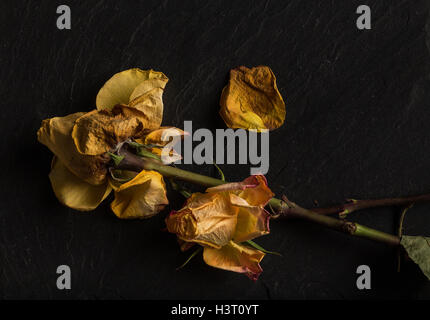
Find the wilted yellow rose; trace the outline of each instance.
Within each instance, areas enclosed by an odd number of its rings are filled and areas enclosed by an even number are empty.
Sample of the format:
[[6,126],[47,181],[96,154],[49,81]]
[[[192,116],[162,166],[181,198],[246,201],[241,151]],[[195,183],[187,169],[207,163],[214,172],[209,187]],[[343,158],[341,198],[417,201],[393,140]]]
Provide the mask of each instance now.
[[239,183],[231,183],[208,189],[206,193],[194,193],[187,201],[185,205],[181,210],[171,212],[166,221],[168,231],[176,234],[181,241],[181,248],[186,247],[185,243],[196,243],[202,245],[204,249],[203,258],[208,265],[219,268],[247,274],[252,279],[257,279],[262,270],[259,264],[265,253],[241,243],[269,233],[269,213],[263,208],[274,195],[268,187],[264,176],[257,175],[250,177]]
[[249,69],[243,66],[230,70],[230,79],[227,85],[222,92],[220,102],[220,114],[227,126],[231,128],[254,129],[258,131],[265,130],[272,130],[278,128],[284,123],[286,111],[285,104],[276,84],[276,80],[275,76],[270,68],[266,66],[260,66]]
[[114,148],[117,144],[130,138],[148,140],[155,144],[165,143],[158,139],[163,130],[160,126],[163,112],[162,93],[168,79],[163,73],[150,70],[130,69],[114,75],[101,89],[97,97],[97,109],[87,113],[79,112],[63,117],[57,117],[44,120],[38,132],[38,140],[49,148],[55,155],[49,177],[55,194],[61,203],[69,207],[83,211],[93,210],[106,198],[113,189],[115,193],[115,199],[112,204],[112,209],[119,218],[146,218],[159,212],[168,203],[163,177],[155,171],[143,171],[138,174],[121,173],[124,180],[113,180],[108,174],[107,164],[111,158],[105,154]]

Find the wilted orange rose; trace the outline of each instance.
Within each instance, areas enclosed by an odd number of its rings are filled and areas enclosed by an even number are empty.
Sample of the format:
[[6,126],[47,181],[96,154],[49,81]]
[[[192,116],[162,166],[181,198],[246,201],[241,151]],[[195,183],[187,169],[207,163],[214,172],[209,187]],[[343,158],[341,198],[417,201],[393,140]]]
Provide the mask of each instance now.
[[286,111],[285,104],[276,84],[276,80],[275,76],[270,68],[266,66],[260,66],[249,69],[243,66],[230,70],[230,79],[227,85],[222,92],[220,102],[220,114],[228,127],[232,128],[253,129],[258,131],[275,129],[279,127],[284,123]]
[[264,176],[258,175],[250,177],[239,183],[231,183],[207,189],[207,193],[194,193],[187,201],[185,205],[181,210],[171,212],[166,221],[168,231],[176,234],[181,243],[181,247],[188,248],[187,243],[191,244],[196,243],[204,246],[203,259],[208,265],[227,270],[244,273],[252,279],[257,279],[262,270],[259,264],[265,254],[261,251],[247,246],[244,242],[269,233],[269,213],[263,208],[274,195],[268,187]]
[[[116,74],[102,87],[97,96],[97,109],[86,113],[81,112],[62,117],[51,118],[43,121],[38,133],[38,140],[49,148],[55,155],[49,175],[54,192],[61,203],[69,207],[83,211],[94,210],[114,189],[115,199],[110,207],[119,218],[146,218],[159,212],[168,202],[163,177],[157,172],[144,170],[138,174],[120,172],[123,179],[119,182],[108,175],[107,164],[111,158],[105,154],[119,143],[131,138],[141,141],[150,141],[154,145],[162,145],[166,143],[162,138],[164,131],[172,129],[168,127],[160,127],[163,111],[162,94],[168,79],[163,73],[150,70],[131,69]],[[153,148],[155,155],[159,150]],[[175,129],[181,134],[181,130]]]

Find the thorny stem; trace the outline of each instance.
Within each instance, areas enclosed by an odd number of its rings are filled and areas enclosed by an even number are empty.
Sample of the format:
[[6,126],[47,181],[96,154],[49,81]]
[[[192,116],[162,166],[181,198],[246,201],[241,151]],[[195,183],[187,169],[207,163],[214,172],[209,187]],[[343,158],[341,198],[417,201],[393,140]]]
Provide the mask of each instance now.
[[299,218],[307,220],[327,227],[353,236],[361,237],[385,243],[389,245],[398,246],[400,243],[400,238],[396,236],[373,229],[356,223],[318,214],[310,210],[301,207],[289,200],[284,195],[282,200],[274,198],[270,202],[273,208],[277,211],[280,218]]
[[[377,241],[396,246],[400,245],[400,238],[356,223],[338,219],[324,215],[316,213],[310,210],[305,209],[290,201],[284,196],[282,200],[274,198],[270,200],[269,204],[278,214],[272,218],[301,218],[350,235],[366,238]],[[187,171],[177,168],[165,165],[158,161],[148,158],[143,158],[136,155],[125,148],[121,148],[118,152],[119,156],[124,156],[123,160],[115,167],[118,169],[128,170],[140,172],[142,170],[153,170],[157,171],[165,177],[181,180],[208,187],[220,185],[226,183],[225,181]]]
[[348,214],[355,211],[364,209],[369,208],[379,207],[394,206],[405,206],[407,207],[414,203],[421,202],[430,202],[430,194],[425,194],[421,195],[408,197],[396,198],[375,199],[367,200],[361,200],[349,199],[347,203],[335,206],[323,208],[316,208],[311,210],[315,212],[323,215],[334,214],[339,214],[340,217],[344,217]]

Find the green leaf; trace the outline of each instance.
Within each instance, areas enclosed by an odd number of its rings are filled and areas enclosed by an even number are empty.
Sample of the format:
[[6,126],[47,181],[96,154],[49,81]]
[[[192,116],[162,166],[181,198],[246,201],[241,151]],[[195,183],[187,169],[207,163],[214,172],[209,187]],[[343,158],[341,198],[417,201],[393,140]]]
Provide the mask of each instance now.
[[191,260],[193,258],[200,252],[204,249],[201,247],[198,248],[198,249],[194,251],[186,261],[180,266],[175,270],[178,270],[186,266]]
[[404,248],[409,256],[420,268],[426,277],[430,280],[430,237],[414,236],[403,236],[401,239],[401,244]]
[[124,156],[117,155],[110,152],[108,152],[108,153],[113,161],[114,161],[115,166],[119,166],[119,165],[124,158]]
[[220,175],[221,180],[225,182],[225,177],[223,172],[220,168],[216,163],[213,163],[216,168],[218,171]]
[[272,254],[280,256],[283,256],[280,253],[266,250],[262,247],[256,243],[250,240],[246,241],[247,243],[256,249],[261,251],[267,254]]

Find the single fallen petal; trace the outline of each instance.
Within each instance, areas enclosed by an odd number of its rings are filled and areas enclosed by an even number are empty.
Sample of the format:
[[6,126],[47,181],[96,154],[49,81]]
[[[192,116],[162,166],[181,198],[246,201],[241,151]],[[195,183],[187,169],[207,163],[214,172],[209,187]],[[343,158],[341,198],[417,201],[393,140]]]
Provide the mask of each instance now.
[[94,209],[108,196],[111,191],[111,188],[107,181],[104,184],[95,186],[88,183],[79,178],[67,169],[67,168],[58,158],[54,157],[51,170],[49,176],[53,190],[56,196],[61,203],[71,208],[82,211],[89,211]]
[[267,129],[272,130],[278,128],[284,123],[286,111],[285,110],[285,104],[277,88],[275,76],[270,68],[266,66],[260,66],[249,69],[249,68],[243,66],[230,70],[230,80],[226,87],[223,89],[220,101],[220,114],[228,127],[233,128],[254,129],[259,131]]
[[40,128],[37,133],[38,141],[48,147],[70,171],[78,177],[87,182],[94,185],[104,184],[106,181],[106,173],[107,175],[106,163],[110,160],[105,157],[84,155],[79,153],[71,136],[73,127],[76,120],[84,115],[86,113],[80,112],[62,117],[56,117],[49,119],[43,120]]
[[246,274],[251,280],[257,280],[263,270],[259,264],[266,254],[258,250],[231,241],[220,249],[218,249],[207,247],[204,248],[203,257],[205,263],[213,267]]
[[270,230],[269,225],[270,218],[270,214],[263,208],[259,206],[254,206],[250,205],[247,201],[240,197],[233,194],[230,195],[231,203],[239,208],[237,220],[237,224],[233,240],[237,242],[244,242],[258,237],[264,235],[269,234]]
[[167,78],[163,73],[150,70],[143,70],[136,68],[131,69],[120,72],[111,77],[103,86],[99,91],[96,98],[96,105],[98,110],[114,108],[113,107],[118,104],[128,104],[133,91],[141,84],[145,81],[153,79],[159,79],[167,82]]
[[110,207],[117,217],[125,219],[146,218],[153,216],[162,210],[168,203],[165,184],[162,176],[158,172],[142,170],[135,178],[128,182],[121,185],[115,192],[115,198]]
[[216,248],[220,248],[226,244],[232,239],[236,226],[238,208],[231,205],[228,195],[217,193],[206,194],[198,193],[194,193],[187,201],[185,207],[179,211],[173,211],[166,219],[166,224],[169,232],[177,234],[178,237],[186,241],[189,241]]
[[130,138],[140,136],[144,131],[146,120],[142,113],[130,107],[122,105],[116,105],[112,110],[94,110],[78,118],[75,122],[72,133],[72,137],[78,151],[83,154],[90,155],[98,155],[103,154],[115,147],[118,143]]

